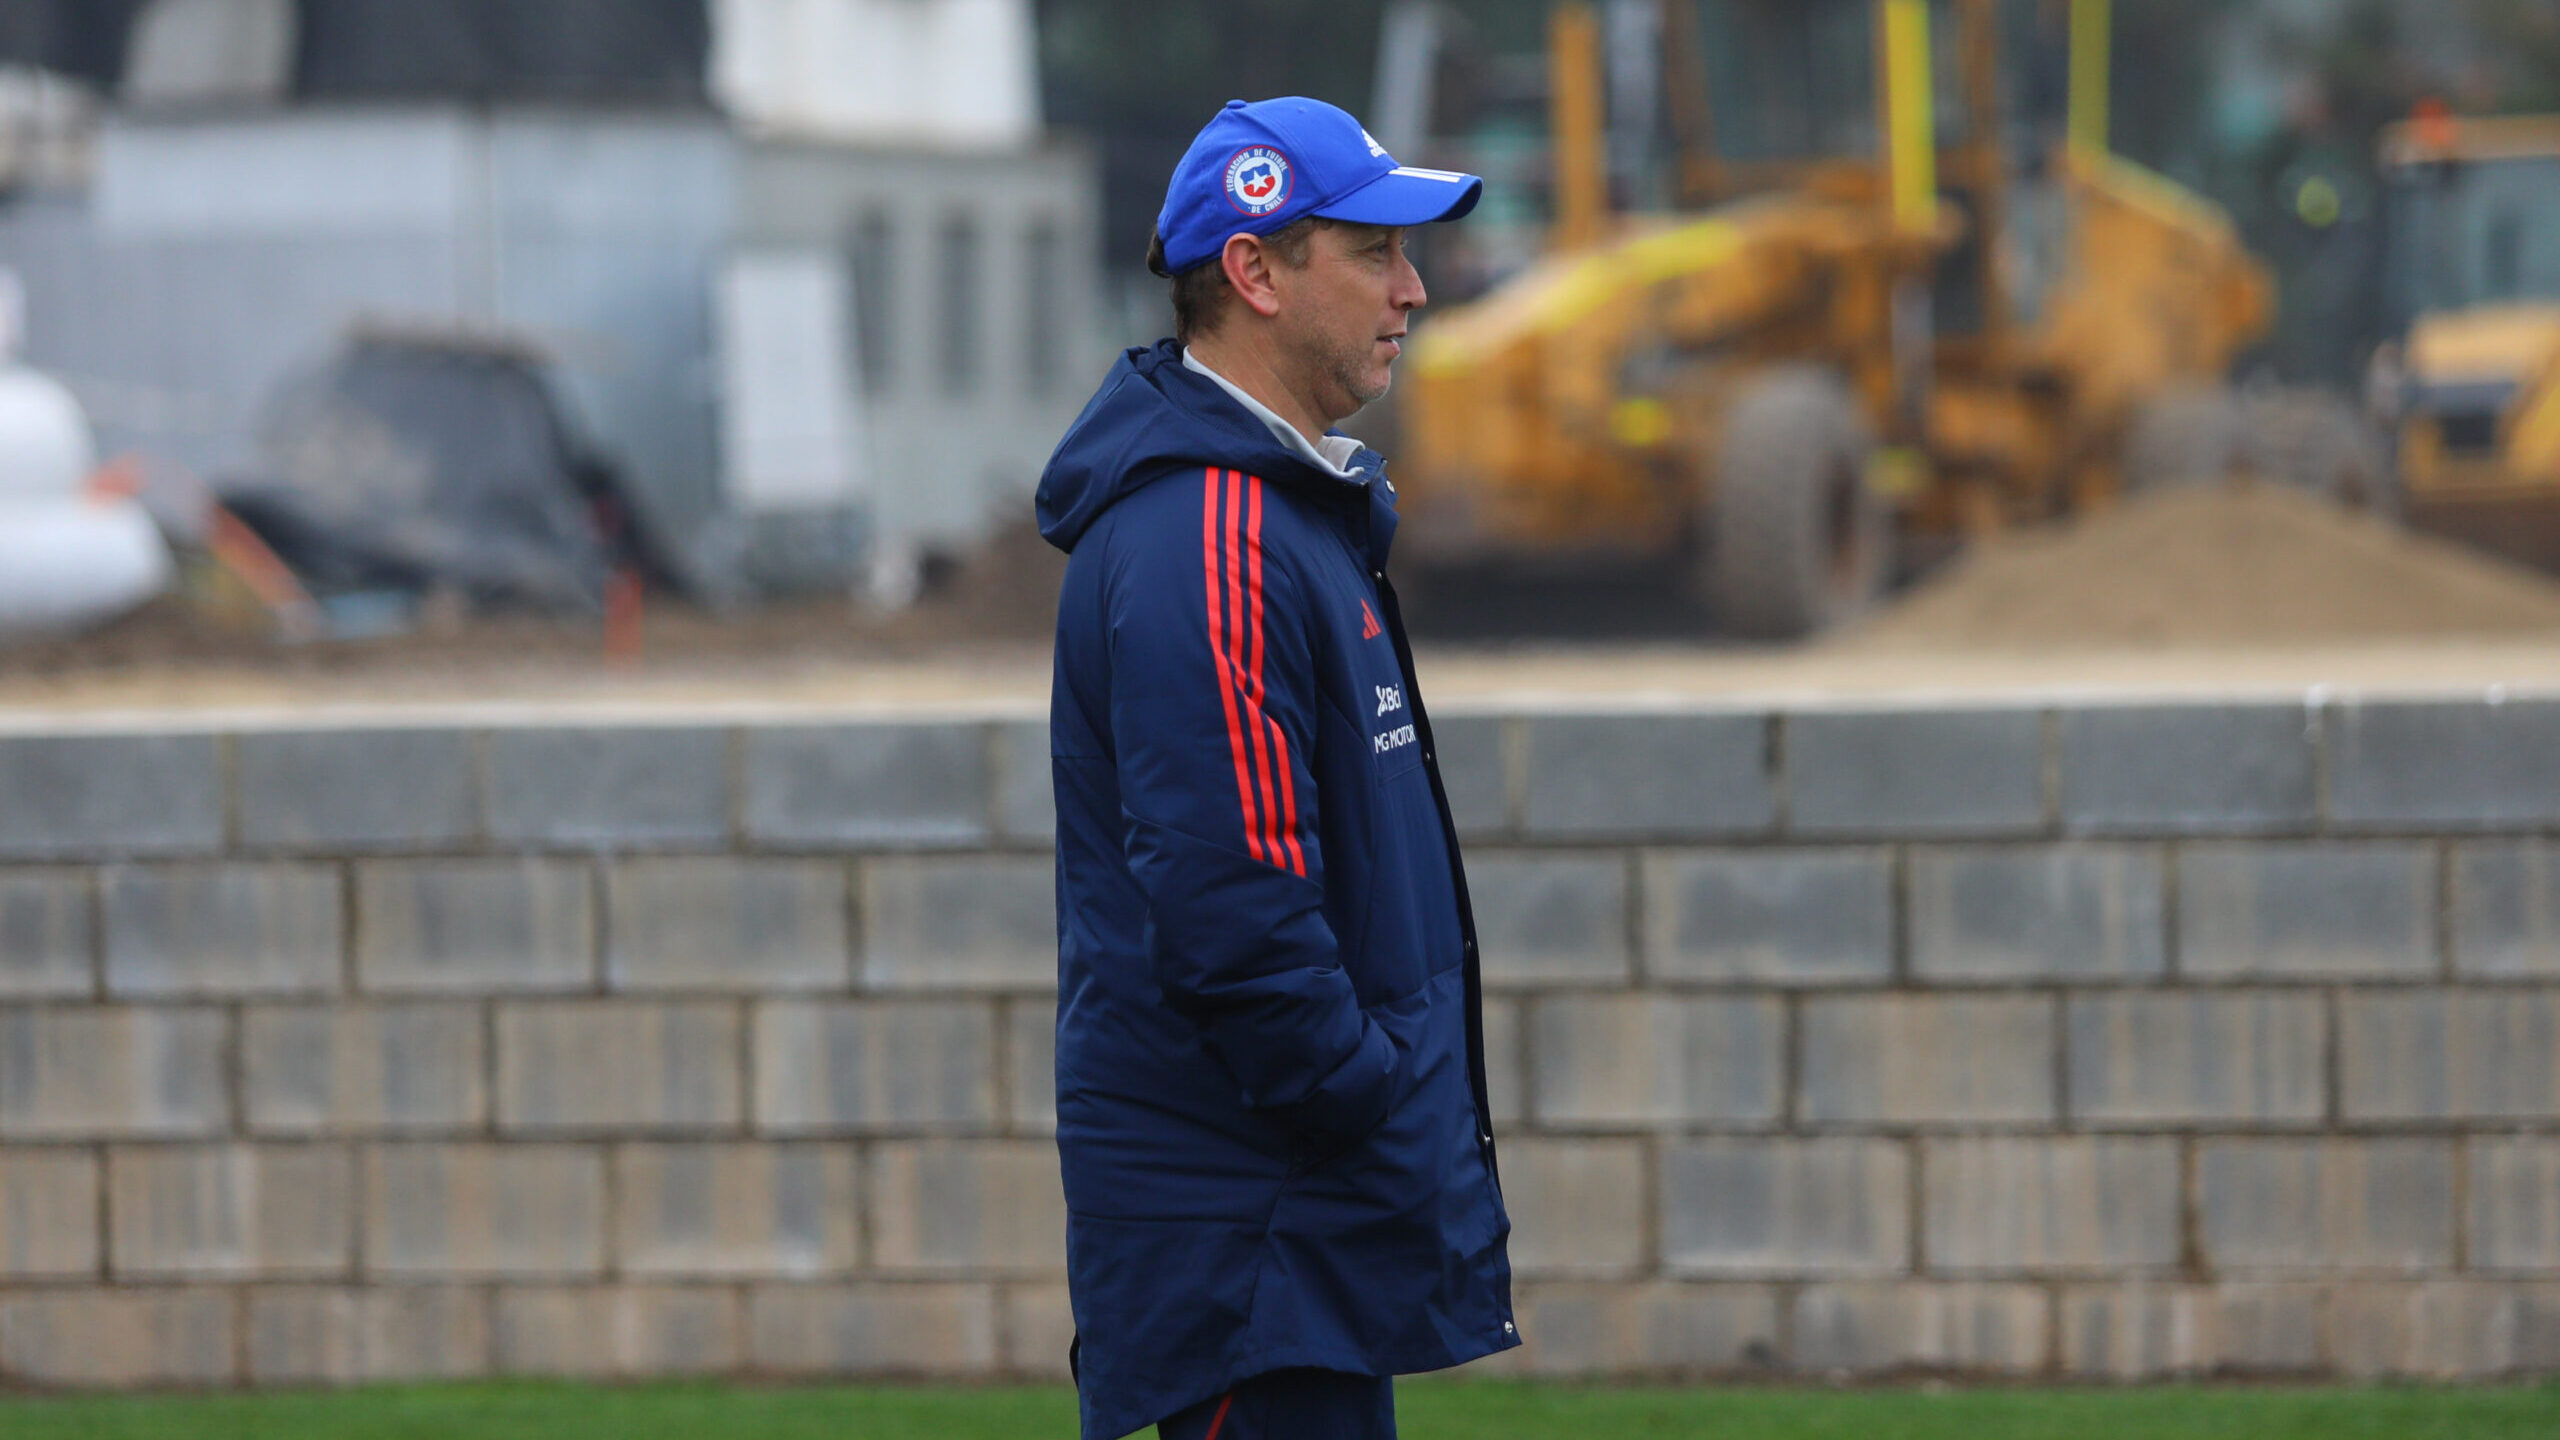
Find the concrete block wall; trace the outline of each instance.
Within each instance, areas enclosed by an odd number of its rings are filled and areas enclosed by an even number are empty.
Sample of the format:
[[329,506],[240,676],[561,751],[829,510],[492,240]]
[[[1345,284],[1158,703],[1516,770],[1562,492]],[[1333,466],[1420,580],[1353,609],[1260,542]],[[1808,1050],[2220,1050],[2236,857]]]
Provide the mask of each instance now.
[[[2263,701],[1457,715],[1438,741],[1481,907],[1491,1059],[1526,1347],[1487,1368],[1543,1374],[1885,1373],[1920,1368],[2042,1378],[2284,1373],[2472,1378],[2560,1367],[2560,701],[2483,696],[2422,702]],[[1011,714],[829,720],[117,727],[0,733],[0,1384],[280,1384],[487,1374],[1062,1375],[1068,1320],[1050,1108],[1052,926],[1044,726]]]

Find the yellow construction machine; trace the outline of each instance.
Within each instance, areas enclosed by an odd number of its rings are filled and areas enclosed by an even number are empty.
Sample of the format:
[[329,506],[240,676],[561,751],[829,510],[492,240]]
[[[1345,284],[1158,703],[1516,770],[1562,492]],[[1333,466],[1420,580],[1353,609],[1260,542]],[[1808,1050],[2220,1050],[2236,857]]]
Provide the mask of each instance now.
[[[2073,512],[2147,476],[2175,478],[2228,463],[2235,408],[2218,388],[2231,361],[2271,320],[2270,282],[2217,208],[2106,150],[2107,0],[2072,0],[2067,139],[2054,155],[2020,155],[2002,84],[2002,45],[2018,8],[1998,0],[1666,0],[1659,12],[1664,93],[1678,145],[1676,204],[1668,214],[1613,214],[1607,201],[1597,20],[1578,4],[1553,11],[1550,43],[1555,228],[1545,256],[1472,302],[1426,318],[1409,361],[1397,477],[1412,543],[1427,563],[1676,561],[1730,633],[1783,639],[1822,630],[1867,606],[1895,573],[1987,530]],[[1711,101],[1707,79],[1717,60],[1736,83]]]
[[2530,563],[2560,569],[2560,117],[2462,118],[2431,107],[2384,135],[2387,292],[2404,336],[2377,352],[2370,398],[2397,433],[2399,470],[2409,523]]

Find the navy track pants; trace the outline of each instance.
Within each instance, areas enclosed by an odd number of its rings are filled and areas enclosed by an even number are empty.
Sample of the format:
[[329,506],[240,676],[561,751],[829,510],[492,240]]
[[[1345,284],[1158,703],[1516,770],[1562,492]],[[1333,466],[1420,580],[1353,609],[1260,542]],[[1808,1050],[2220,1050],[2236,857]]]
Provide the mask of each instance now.
[[1394,1440],[1396,1433],[1392,1381],[1388,1378],[1310,1369],[1285,1369],[1260,1375],[1239,1383],[1234,1389],[1165,1418],[1158,1426],[1159,1440]]

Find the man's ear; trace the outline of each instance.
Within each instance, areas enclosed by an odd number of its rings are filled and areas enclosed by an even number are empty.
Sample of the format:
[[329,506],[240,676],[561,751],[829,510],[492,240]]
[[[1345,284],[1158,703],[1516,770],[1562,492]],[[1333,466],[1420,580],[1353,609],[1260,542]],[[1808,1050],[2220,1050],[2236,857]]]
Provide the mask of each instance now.
[[1247,306],[1266,318],[1276,315],[1280,306],[1272,265],[1272,258],[1261,237],[1249,234],[1239,234],[1228,237],[1220,256],[1221,267],[1229,284]]

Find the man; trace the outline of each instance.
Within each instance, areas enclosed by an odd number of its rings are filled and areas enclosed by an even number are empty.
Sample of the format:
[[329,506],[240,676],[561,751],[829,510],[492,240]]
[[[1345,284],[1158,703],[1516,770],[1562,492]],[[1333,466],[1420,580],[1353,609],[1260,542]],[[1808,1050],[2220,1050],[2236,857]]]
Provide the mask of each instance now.
[[1053,703],[1061,989],[1055,1074],[1084,1437],[1111,1440],[1155,1422],[1165,1440],[1370,1440],[1395,1434],[1390,1375],[1447,1367],[1517,1344],[1485,1084],[1476,946],[1457,849],[1393,589],[1383,573],[1397,518],[1380,457],[1330,427],[1383,394],[1423,287],[1404,254],[1404,227],[1465,215],[1482,189],[1476,177],[1399,167],[1345,112],[1310,99],[1231,103],[1198,135],[1172,177],[1150,262],[1173,280],[1177,338],[1123,355],[1052,458],[1037,497],[1044,536],[1071,554],[1061,598]]

